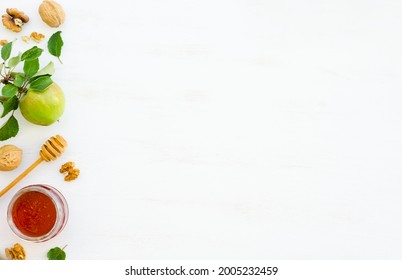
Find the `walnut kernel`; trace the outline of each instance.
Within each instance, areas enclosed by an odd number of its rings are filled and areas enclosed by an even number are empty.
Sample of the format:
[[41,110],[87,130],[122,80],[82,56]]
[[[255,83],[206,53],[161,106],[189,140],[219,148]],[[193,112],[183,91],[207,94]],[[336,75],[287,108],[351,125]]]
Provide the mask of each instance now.
[[77,179],[80,173],[80,170],[75,168],[75,169],[72,170],[68,172],[68,174],[64,177],[65,181],[71,181],[76,179],[76,177]]
[[7,8],[6,10],[6,14],[2,15],[2,21],[4,26],[10,30],[14,32],[20,32],[22,29],[22,25],[28,22],[29,21],[29,17],[22,12],[15,8]]
[[31,39],[38,43],[43,39],[46,37],[43,34],[35,32],[32,32],[30,36]]
[[11,260],[25,260],[26,256],[24,248],[18,243],[16,243],[13,248],[6,248],[5,251],[7,258]]
[[79,176],[80,172],[80,170],[76,168],[73,167],[75,167],[75,163],[70,161],[71,162],[67,162],[61,166],[60,170],[60,173],[67,173],[64,179],[66,181],[71,181],[75,179]]
[[29,21],[29,17],[26,15],[21,11],[15,8],[7,8],[6,10],[7,14],[9,14],[13,19],[17,19],[23,23],[27,23]]
[[23,36],[21,37],[22,41],[25,41],[23,42],[28,43],[30,39],[28,36]]
[[14,32],[19,32],[23,29],[21,27],[16,25],[13,20],[8,14],[4,14],[3,16],[2,14],[2,22],[5,27],[10,30]]

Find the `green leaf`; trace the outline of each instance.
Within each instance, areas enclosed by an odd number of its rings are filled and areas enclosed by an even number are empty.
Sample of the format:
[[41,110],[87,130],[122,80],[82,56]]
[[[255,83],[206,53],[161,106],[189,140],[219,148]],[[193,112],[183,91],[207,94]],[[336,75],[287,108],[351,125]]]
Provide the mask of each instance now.
[[18,89],[19,88],[12,84],[9,84],[5,85],[2,89],[2,95],[6,97],[10,97],[15,95],[17,93]]
[[8,62],[8,67],[13,68],[18,65],[19,62],[20,64],[21,60],[21,52],[19,55],[11,58],[10,59]]
[[23,69],[26,76],[31,77],[35,74],[36,74],[39,69],[39,59],[37,58],[33,60],[26,60],[24,63],[24,67]]
[[29,82],[30,84],[36,80],[43,77],[51,77],[51,76],[47,74],[43,75],[39,75],[35,74],[30,80],[29,78]]
[[1,56],[4,61],[5,61],[10,57],[12,48],[12,43],[14,42],[10,42],[8,43],[2,47],[1,52]]
[[2,118],[8,114],[10,112],[17,109],[18,108],[19,100],[15,95],[9,99],[5,102],[3,104],[3,108],[4,106],[3,112],[1,116],[1,118]]
[[52,75],[55,73],[55,69],[54,64],[51,60],[51,62],[34,75],[34,77],[38,76],[49,75],[51,76]]
[[45,89],[50,86],[53,82],[51,78],[50,77],[46,75],[47,76],[42,76],[37,78],[32,81],[30,85],[30,89],[36,91],[41,91]]
[[62,249],[59,247],[55,247],[51,249],[50,249],[48,253],[47,254],[48,260],[65,260],[66,258],[66,254],[64,250],[63,250],[65,247]]
[[21,61],[28,61],[37,59],[42,53],[43,51],[43,49],[39,48],[36,46],[35,46],[30,49],[24,52],[21,56]]
[[12,115],[11,116],[6,123],[4,123],[2,127],[0,129],[0,141],[3,141],[16,136],[19,130],[19,127],[17,119]]
[[60,60],[61,50],[64,43],[63,42],[61,35],[61,31],[58,31],[52,35],[49,39],[48,44],[48,49],[49,53],[56,57]]
[[19,74],[18,73],[15,77],[14,81],[14,85],[18,87],[21,87],[23,84],[25,80],[25,77],[23,75]]

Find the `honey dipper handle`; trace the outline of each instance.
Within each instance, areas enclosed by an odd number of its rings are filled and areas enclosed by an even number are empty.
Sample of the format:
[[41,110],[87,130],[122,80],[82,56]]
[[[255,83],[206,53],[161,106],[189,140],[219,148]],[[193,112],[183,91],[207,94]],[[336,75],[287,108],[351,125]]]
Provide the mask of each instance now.
[[0,197],[2,196],[18,183],[21,180],[28,174],[43,161],[42,157],[41,157],[37,160],[22,173],[7,186],[2,190],[0,192]]

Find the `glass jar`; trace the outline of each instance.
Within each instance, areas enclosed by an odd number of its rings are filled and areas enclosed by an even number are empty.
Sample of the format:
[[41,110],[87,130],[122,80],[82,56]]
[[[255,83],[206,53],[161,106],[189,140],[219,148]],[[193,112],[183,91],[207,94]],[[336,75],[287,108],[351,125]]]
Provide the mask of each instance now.
[[66,200],[62,194],[56,189],[48,185],[37,184],[27,186],[21,189],[14,195],[9,204],[7,214],[7,219],[10,227],[15,234],[24,240],[36,242],[44,242],[58,235],[63,229],[67,223],[69,212]]

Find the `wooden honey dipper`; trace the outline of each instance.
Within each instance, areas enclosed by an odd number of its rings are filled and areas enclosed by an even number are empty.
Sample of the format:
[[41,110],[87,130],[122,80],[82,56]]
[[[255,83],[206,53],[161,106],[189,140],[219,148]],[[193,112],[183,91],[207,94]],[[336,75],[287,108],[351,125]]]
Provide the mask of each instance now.
[[52,137],[43,144],[39,153],[40,157],[30,166],[14,180],[10,184],[0,191],[0,197],[2,196],[14,186],[28,174],[43,161],[49,162],[54,160],[60,156],[64,151],[67,146],[67,143],[65,139],[59,135],[54,136],[56,137]]

